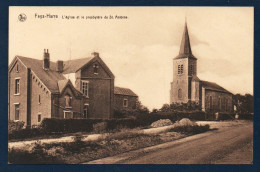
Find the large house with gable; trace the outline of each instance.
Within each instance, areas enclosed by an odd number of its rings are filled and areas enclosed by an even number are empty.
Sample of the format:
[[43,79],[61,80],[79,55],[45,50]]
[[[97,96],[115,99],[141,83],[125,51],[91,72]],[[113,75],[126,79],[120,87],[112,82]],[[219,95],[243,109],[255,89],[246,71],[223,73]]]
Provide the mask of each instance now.
[[185,25],[181,43],[179,54],[173,60],[173,81],[171,82],[170,99],[170,103],[180,103],[195,102],[200,105],[201,109],[208,112],[233,112],[233,102],[232,98],[233,94],[221,86],[214,82],[204,81],[198,78],[197,73],[197,58],[193,54],[191,48],[187,24],[185,21]]
[[[43,60],[39,60],[31,58],[19,56],[16,56],[9,66],[9,113],[8,120],[24,121],[27,126],[38,125],[45,118],[112,118],[114,109],[114,99],[117,103],[116,106],[120,108],[135,108],[134,104],[137,100],[138,96],[129,89],[117,87],[114,87],[114,81],[115,77],[108,67],[99,56],[99,53],[93,52],[92,57],[66,61],[60,61],[54,62],[50,61],[50,54],[48,50],[44,50]],[[123,90],[127,90],[129,91],[124,93]],[[122,91],[118,95],[118,90]]]

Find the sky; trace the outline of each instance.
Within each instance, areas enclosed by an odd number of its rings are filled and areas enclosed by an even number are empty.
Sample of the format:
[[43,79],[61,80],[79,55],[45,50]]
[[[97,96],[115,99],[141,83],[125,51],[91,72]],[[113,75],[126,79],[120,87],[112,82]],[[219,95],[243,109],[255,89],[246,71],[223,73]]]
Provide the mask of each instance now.
[[[197,58],[198,69],[197,74],[200,79],[217,83],[234,94],[238,93],[243,94],[248,93],[253,94],[253,49],[254,7],[249,7],[10,7],[9,12],[9,65],[16,54],[37,59],[43,59],[43,49],[49,49],[51,61],[75,59],[89,57],[93,51],[99,52],[100,56],[114,74],[116,86],[129,88],[137,94],[141,102],[150,109],[159,108],[170,100],[170,83],[173,79],[173,58],[178,55],[186,17],[193,55]],[[22,22],[18,19],[19,14],[26,14],[26,20]],[[75,19],[69,19],[64,16],[75,16]],[[125,16],[120,18],[115,16]]]

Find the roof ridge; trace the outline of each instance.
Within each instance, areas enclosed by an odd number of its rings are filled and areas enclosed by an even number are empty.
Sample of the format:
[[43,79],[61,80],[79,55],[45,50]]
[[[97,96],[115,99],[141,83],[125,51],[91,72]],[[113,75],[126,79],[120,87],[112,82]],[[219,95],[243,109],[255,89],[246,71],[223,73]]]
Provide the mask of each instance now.
[[63,62],[65,62],[77,60],[88,59],[93,58],[95,57],[84,57],[82,58],[70,59]]

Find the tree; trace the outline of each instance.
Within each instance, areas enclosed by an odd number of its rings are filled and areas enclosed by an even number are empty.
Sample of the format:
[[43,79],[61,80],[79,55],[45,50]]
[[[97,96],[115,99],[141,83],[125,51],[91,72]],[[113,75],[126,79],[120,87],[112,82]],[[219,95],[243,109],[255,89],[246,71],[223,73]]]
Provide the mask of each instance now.
[[254,100],[253,95],[249,94],[241,95],[242,94],[237,94],[233,96],[233,102],[234,104],[237,108],[237,112],[240,113],[253,113],[253,108]]

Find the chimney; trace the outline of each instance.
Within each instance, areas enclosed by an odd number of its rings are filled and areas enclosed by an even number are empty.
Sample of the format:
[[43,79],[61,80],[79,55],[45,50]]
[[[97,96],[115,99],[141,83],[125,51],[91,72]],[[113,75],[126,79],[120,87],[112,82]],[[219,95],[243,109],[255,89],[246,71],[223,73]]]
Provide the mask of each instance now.
[[63,61],[62,60],[58,60],[56,63],[56,68],[57,72],[58,72],[62,73],[63,71]]
[[49,70],[50,66],[50,56],[47,48],[46,51],[44,48],[44,53],[43,66],[44,71],[45,70]]
[[98,52],[94,52],[90,54],[95,57],[99,57],[99,53]]

